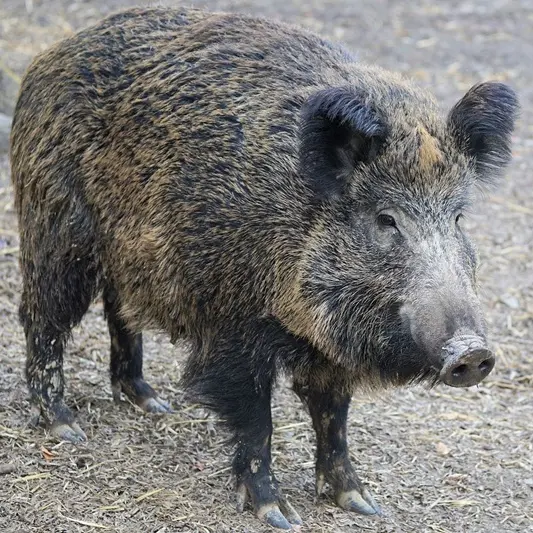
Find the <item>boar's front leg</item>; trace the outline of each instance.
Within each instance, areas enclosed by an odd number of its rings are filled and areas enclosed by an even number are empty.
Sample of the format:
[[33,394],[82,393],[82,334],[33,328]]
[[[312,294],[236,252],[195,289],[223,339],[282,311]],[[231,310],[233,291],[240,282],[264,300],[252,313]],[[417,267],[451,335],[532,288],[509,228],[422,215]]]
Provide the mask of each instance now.
[[[299,526],[302,522],[298,514],[286,499],[282,492],[277,480],[271,470],[271,446],[272,424],[270,417],[270,405],[263,402],[263,409],[259,419],[263,419],[261,427],[250,427],[248,431],[240,435],[236,453],[233,464],[234,472],[237,484],[237,511],[242,513],[247,497],[249,496],[255,512],[258,517],[273,526],[282,529],[292,529],[291,524]],[[256,407],[260,408],[260,403]]]
[[170,406],[158,397],[153,388],[143,378],[143,357],[142,334],[130,332],[119,315],[119,305],[117,296],[114,290],[108,287],[104,292],[104,308],[107,319],[111,342],[110,372],[113,395],[115,402],[120,402],[122,392],[133,402],[147,412],[162,413],[170,412]]
[[[309,409],[317,439],[316,466],[316,488],[317,494],[321,493],[326,482],[332,487],[336,504],[345,509],[367,515],[380,514],[380,509],[368,491],[361,482],[350,460],[347,442],[347,418],[351,395],[343,390],[348,389],[341,378],[326,380],[326,387],[324,381],[324,375],[330,374],[322,368],[320,374],[321,380],[314,380],[311,373],[301,380],[301,376],[295,377],[294,390]],[[330,375],[338,375],[338,371],[332,371]]]
[[236,447],[233,468],[237,492],[237,511],[242,512],[248,497],[257,518],[277,528],[288,529],[302,524],[300,517],[286,499],[271,468],[271,438],[272,434],[271,393],[276,370],[276,360],[287,347],[285,333],[273,323],[265,319],[242,324],[228,331],[220,331],[197,349],[187,365],[184,380],[191,393],[193,399],[214,410],[231,430]]

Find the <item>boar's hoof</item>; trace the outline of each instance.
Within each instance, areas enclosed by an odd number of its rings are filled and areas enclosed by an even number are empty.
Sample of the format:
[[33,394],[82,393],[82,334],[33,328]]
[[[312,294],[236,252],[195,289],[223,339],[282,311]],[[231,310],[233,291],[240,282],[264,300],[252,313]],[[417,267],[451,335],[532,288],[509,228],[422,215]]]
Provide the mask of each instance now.
[[326,483],[328,481],[333,490],[335,500],[338,506],[346,510],[365,515],[375,515],[382,516],[381,509],[357,475],[350,462],[346,460],[335,468],[330,465],[325,466],[319,462],[317,463],[316,482],[316,492],[317,498],[323,491]]
[[43,417],[47,428],[52,436],[60,440],[70,442],[76,444],[82,442],[87,441],[87,436],[81,428],[76,422],[72,413],[63,401],[55,401],[51,406],[44,403],[32,401],[30,418],[28,426],[33,427],[37,427]]
[[[255,514],[260,520],[265,522],[275,528],[287,530],[300,531],[300,528],[303,523],[299,515],[293,507],[282,494],[280,495],[277,503],[259,504],[255,510]],[[243,512],[248,492],[246,487],[243,482],[237,489],[237,512]]]
[[381,510],[367,489],[363,489],[361,493],[356,489],[337,494],[336,499],[338,505],[345,510],[352,511],[365,515],[381,515]]
[[57,421],[52,424],[50,428],[50,433],[55,437],[63,441],[68,441],[75,444],[87,441],[87,438],[84,432],[76,422],[72,422],[69,424]]
[[155,398],[148,398],[141,402],[140,407],[145,411],[151,413],[173,413],[169,403],[157,397]]
[[280,529],[287,530],[293,529],[290,523],[281,512],[277,505],[272,505],[264,509],[260,509],[257,515],[259,519],[263,520],[273,527]]
[[287,501],[280,500],[279,505],[273,504],[263,506],[258,509],[257,514],[258,518],[266,522],[270,525],[279,529],[292,530],[299,531],[302,521],[298,514],[294,509]]
[[123,393],[135,404],[148,413],[171,413],[172,409],[168,403],[160,399],[155,391],[147,382],[142,379],[135,379],[133,380],[122,380],[112,384],[113,398],[116,403],[121,403],[121,393]]

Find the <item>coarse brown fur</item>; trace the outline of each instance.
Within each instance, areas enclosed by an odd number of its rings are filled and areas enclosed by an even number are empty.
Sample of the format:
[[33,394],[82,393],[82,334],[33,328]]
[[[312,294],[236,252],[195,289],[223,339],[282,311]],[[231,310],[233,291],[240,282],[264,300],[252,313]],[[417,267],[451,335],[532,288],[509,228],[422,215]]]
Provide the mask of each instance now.
[[[475,253],[454,221],[468,203],[473,186],[501,170],[509,160],[509,137],[517,104],[513,92],[499,83],[475,87],[445,120],[428,94],[395,74],[356,62],[347,51],[299,28],[243,16],[155,8],[127,10],[61,42],[34,60],[23,81],[13,123],[11,162],[21,237],[22,298],[21,317],[28,340],[28,381],[33,401],[49,425],[57,422],[66,437],[82,436],[63,400],[62,350],[72,327],[80,321],[92,301],[103,291],[112,339],[112,380],[118,396],[121,390],[141,404],[164,410],[142,375],[141,331],[152,327],[192,342],[184,381],[201,401],[217,410],[233,430],[238,447],[234,467],[241,493],[249,491],[257,514],[280,528],[299,519],[282,495],[270,471],[270,391],[279,366],[293,372],[297,392],[309,406],[319,440],[316,476],[331,483],[338,503],[348,509],[369,513],[378,509],[350,466],[344,430],[350,394],[356,387],[406,383],[418,379],[437,380],[436,363],[426,352],[437,351],[457,331],[484,337],[484,328],[475,293]],[[409,247],[395,232],[396,222],[375,213],[401,205],[409,232]],[[407,330],[399,308],[411,316],[411,329]]]

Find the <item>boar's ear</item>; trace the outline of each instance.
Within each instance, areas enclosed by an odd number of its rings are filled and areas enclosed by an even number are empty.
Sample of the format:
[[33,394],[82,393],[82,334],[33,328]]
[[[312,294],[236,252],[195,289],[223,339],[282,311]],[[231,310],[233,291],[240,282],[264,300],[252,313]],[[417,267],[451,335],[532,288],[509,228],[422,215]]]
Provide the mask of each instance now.
[[350,176],[357,165],[371,162],[376,156],[386,138],[387,128],[379,115],[365,100],[365,96],[357,94],[355,90],[347,88],[329,88],[313,94],[303,106],[302,113],[300,155],[300,170],[317,196],[321,198],[339,195],[343,190]]
[[489,183],[500,175],[511,159],[511,136],[517,116],[519,106],[516,94],[511,88],[504,84],[496,82],[488,82],[474,85],[451,111],[448,117],[448,125],[452,133],[456,138],[461,149],[474,158],[475,166],[479,179]]

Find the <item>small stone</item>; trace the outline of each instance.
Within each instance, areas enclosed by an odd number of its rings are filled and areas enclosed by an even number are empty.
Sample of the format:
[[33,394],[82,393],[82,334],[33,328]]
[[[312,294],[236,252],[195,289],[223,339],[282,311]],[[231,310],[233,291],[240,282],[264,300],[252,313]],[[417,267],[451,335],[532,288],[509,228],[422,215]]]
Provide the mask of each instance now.
[[450,451],[450,449],[448,446],[441,442],[438,442],[435,447],[438,454],[444,456],[449,455]]
[[0,475],[6,475],[16,471],[16,466],[13,464],[0,464]]
[[515,297],[511,295],[507,294],[503,294],[505,295],[500,296],[500,301],[510,308],[513,309],[518,309],[520,308],[520,304],[519,300]]
[[430,37],[432,38],[422,39],[416,42],[416,47],[420,49],[430,48],[431,47],[435,46],[437,43],[437,39]]

